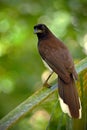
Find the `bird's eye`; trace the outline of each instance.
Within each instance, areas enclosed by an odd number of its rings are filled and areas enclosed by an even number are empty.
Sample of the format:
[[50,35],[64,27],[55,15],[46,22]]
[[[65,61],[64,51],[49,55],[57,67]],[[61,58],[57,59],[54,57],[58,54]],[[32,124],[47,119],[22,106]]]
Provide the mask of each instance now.
[[43,29],[43,25],[41,25],[40,24],[39,29]]
[[45,26],[43,24],[39,24],[35,26],[34,27],[35,30],[36,28],[43,31],[45,30]]
[[45,28],[45,26],[43,25],[41,25],[41,29],[44,30]]

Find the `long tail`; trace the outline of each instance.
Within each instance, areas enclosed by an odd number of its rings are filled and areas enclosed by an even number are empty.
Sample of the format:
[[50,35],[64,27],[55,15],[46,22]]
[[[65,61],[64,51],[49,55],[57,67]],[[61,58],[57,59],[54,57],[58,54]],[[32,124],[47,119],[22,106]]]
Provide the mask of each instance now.
[[71,77],[71,81],[69,83],[65,83],[59,76],[58,79],[58,86],[59,84],[58,88],[59,94],[59,99],[61,107],[64,113],[67,113],[70,117],[75,118],[79,118],[80,120],[81,116],[81,106],[80,97],[79,99],[78,94],[75,86],[75,82],[72,76]]

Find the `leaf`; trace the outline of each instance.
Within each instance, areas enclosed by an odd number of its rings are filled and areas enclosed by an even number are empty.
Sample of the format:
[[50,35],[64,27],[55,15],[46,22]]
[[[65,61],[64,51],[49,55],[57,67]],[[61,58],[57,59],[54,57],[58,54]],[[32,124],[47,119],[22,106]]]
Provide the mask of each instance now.
[[[36,107],[51,95],[55,92],[57,88],[57,84],[55,85],[50,88],[43,88],[43,87],[36,92],[26,100],[18,106],[4,117],[1,119],[0,124],[0,130],[6,130],[19,120],[21,118],[22,118],[33,109]],[[87,58],[84,59],[77,64],[76,67],[77,72],[80,73],[87,68]]]

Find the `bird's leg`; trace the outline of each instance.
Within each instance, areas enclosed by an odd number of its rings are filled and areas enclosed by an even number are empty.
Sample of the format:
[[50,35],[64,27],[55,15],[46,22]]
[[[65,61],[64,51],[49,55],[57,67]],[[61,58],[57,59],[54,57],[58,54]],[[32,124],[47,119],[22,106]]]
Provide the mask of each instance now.
[[45,87],[51,88],[49,87],[51,87],[48,83],[48,81],[52,75],[53,74],[53,70],[47,78],[43,85]]

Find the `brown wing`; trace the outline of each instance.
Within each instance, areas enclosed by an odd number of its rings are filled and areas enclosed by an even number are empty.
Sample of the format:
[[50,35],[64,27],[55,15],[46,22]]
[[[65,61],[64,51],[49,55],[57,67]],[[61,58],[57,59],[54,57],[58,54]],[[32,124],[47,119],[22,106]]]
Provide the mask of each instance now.
[[[69,82],[70,80],[70,73],[73,74],[74,70],[74,66],[71,55],[70,55],[68,50],[65,46],[63,47],[60,46],[59,48],[58,44],[55,43],[56,47],[52,46],[52,47],[47,43],[48,44],[43,43],[45,44],[40,44],[39,51],[42,57],[46,62],[53,70],[55,72],[59,75],[59,77],[63,79],[65,82]],[[44,50],[45,48],[45,52]]]

